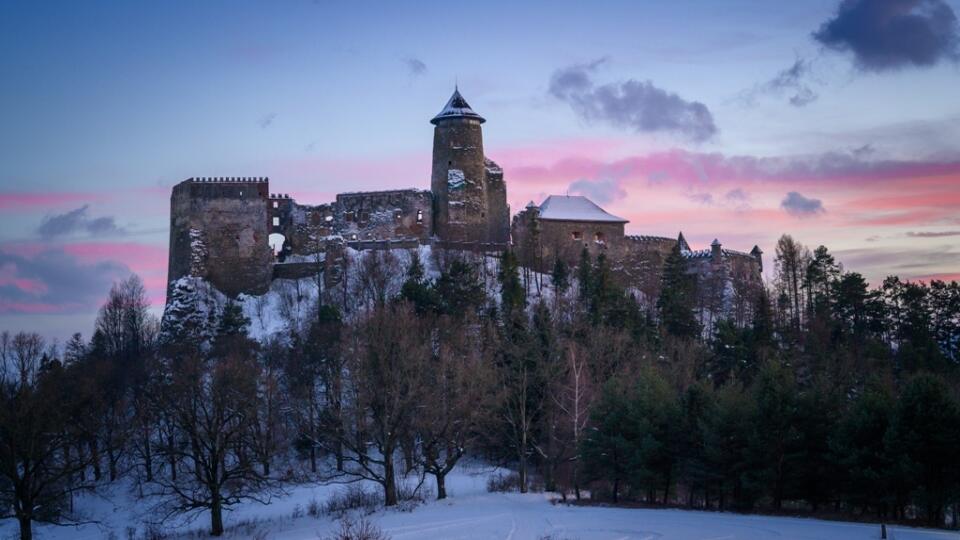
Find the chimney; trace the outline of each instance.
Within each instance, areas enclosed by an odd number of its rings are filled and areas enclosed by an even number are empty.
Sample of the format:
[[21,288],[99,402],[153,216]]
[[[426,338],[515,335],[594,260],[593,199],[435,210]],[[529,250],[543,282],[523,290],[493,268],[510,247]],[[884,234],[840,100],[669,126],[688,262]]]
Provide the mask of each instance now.
[[711,255],[714,262],[720,262],[722,255],[722,251],[720,242],[715,238],[711,244]]

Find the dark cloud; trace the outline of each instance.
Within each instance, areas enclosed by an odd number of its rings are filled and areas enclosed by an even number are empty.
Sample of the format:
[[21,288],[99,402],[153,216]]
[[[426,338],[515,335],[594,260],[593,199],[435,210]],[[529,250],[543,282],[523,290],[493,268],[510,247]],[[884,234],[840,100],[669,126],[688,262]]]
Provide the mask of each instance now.
[[736,188],[727,192],[724,197],[729,202],[743,203],[749,201],[749,196],[744,190],[740,188]]
[[816,40],[828,48],[838,51],[853,53],[857,67],[864,71],[878,71],[894,70],[906,67],[928,67],[945,60],[954,61],[958,60],[958,35],[957,18],[952,8],[944,0],[843,0],[833,18],[825,22],[813,35]]
[[69,313],[87,311],[96,307],[104,298],[113,282],[129,275],[130,271],[125,265],[112,261],[103,261],[91,264],[82,263],[59,248],[44,251],[31,258],[0,251],[0,313]]
[[567,103],[585,120],[606,122],[616,127],[631,129],[637,132],[663,132],[676,134],[696,142],[706,141],[718,133],[712,114],[704,104],[696,101],[688,101],[675,94],[654,86],[651,81],[630,80],[596,86],[592,80],[593,71],[606,60],[601,59],[591,63],[575,65],[555,71],[550,80],[549,94]]
[[692,193],[687,195],[687,198],[694,202],[699,204],[708,206],[713,204],[713,196],[709,193]]
[[423,75],[427,72],[427,66],[424,62],[419,59],[410,57],[412,58],[405,58],[403,61],[411,76],[415,77]]
[[724,201],[725,205],[739,211],[744,211],[750,209],[750,195],[741,188],[736,188],[727,192],[724,196]]
[[791,105],[798,107],[803,107],[817,100],[819,96],[809,85],[811,70],[811,62],[798,57],[791,66],[779,72],[770,80],[757,84],[751,89],[741,93],[740,101],[748,105],[753,104],[759,96],[766,95],[777,97],[786,97]]
[[568,189],[570,193],[584,196],[601,205],[625,198],[627,194],[620,181],[613,179],[609,179],[593,181],[585,179],[581,179],[571,183]]
[[864,159],[869,157],[875,154],[876,150],[872,144],[868,143],[861,146],[851,149],[851,155],[856,158]]
[[920,232],[916,232],[910,231],[906,232],[906,236],[910,237],[923,238],[934,238],[956,236],[960,236],[960,231],[940,231]]
[[740,211],[749,209],[749,195],[739,187],[726,192],[721,196],[716,197],[712,194],[707,192],[695,192],[685,195],[689,200],[702,205],[735,210]]
[[821,200],[806,197],[799,193],[800,192],[789,192],[781,202],[781,207],[789,214],[798,217],[808,217],[825,212],[823,205]]
[[273,122],[277,116],[278,113],[272,112],[265,115],[259,119],[257,123],[261,129],[265,129],[269,127]]
[[45,217],[36,231],[44,238],[48,239],[78,233],[86,233],[93,236],[102,236],[122,234],[126,231],[117,226],[113,217],[107,216],[95,218],[89,218],[88,213],[89,205],[85,205],[62,214]]
[[928,273],[930,268],[943,267],[956,267],[960,262],[960,252],[954,250],[949,246],[938,246],[934,247],[910,247],[901,249],[879,248],[857,248],[845,250],[838,250],[833,253],[848,267],[854,268],[875,267],[903,271],[906,278],[910,278]]

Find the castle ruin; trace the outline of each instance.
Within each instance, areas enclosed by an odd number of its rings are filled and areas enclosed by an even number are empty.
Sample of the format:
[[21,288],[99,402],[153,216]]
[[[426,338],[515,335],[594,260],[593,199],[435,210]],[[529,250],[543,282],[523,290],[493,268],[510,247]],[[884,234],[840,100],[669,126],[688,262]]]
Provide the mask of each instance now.
[[628,286],[655,297],[664,258],[678,243],[684,256],[691,261],[691,269],[705,278],[723,276],[723,281],[760,282],[762,267],[761,251],[755,246],[750,254],[726,249],[716,240],[708,250],[692,250],[683,237],[630,236],[625,233],[626,220],[610,214],[585,197],[549,195],[539,206],[532,202],[511,219],[503,170],[484,155],[482,125],[485,121],[456,89],[446,105],[430,122],[435,126],[430,190],[406,189],[338,194],[333,202],[314,205],[301,204],[287,195],[271,192],[269,178],[190,178],[174,186],[172,193],[168,283],[188,275],[203,278],[226,295],[263,294],[275,278],[291,279],[315,276],[320,263],[327,284],[336,283],[344,249],[409,249],[426,243],[443,249],[500,252],[513,246],[524,265],[547,272],[557,258],[575,266],[584,247],[594,256],[604,253],[616,275]]

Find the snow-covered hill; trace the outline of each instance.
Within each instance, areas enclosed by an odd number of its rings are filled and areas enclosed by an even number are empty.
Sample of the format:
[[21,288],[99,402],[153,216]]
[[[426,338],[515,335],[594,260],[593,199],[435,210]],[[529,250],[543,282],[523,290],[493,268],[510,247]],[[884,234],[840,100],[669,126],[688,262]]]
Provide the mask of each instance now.
[[[380,509],[367,518],[392,539],[555,539],[604,540],[608,539],[735,540],[759,540],[773,538],[785,540],[817,540],[877,539],[880,528],[876,525],[806,519],[691,511],[571,506],[553,503],[554,494],[487,493],[487,480],[494,470],[476,465],[468,465],[455,470],[448,478],[449,499],[442,501],[431,501],[410,511]],[[313,500],[321,505],[332,495],[347,488],[342,485],[301,485],[266,505],[247,503],[226,514],[227,538],[243,539],[314,540],[328,536],[340,527],[335,517],[312,517],[305,512]],[[126,490],[116,487],[110,492],[78,499],[77,505],[102,524],[77,527],[37,526],[37,538],[45,540],[91,540],[105,538],[126,538],[128,529],[136,529],[135,538],[141,538],[144,523],[152,518],[147,501],[138,501]],[[953,532],[891,526],[887,531],[892,540],[944,540],[958,536]],[[191,523],[168,524],[159,531],[177,535],[170,538],[203,537],[207,522],[204,514]],[[7,538],[14,534],[16,525],[11,519],[0,524],[0,537]]]

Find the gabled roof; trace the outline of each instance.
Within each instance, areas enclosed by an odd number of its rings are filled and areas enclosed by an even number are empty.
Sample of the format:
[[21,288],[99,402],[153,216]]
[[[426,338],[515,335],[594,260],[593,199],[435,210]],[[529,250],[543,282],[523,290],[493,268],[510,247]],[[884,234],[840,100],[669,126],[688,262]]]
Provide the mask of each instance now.
[[456,118],[474,118],[483,124],[486,120],[473,110],[459,92],[456,87],[454,92],[443,109],[430,122],[435,125],[442,120]]
[[610,214],[584,196],[573,196],[551,195],[546,198],[540,206],[539,219],[544,220],[569,221],[602,222],[613,223],[627,223],[628,220]]

